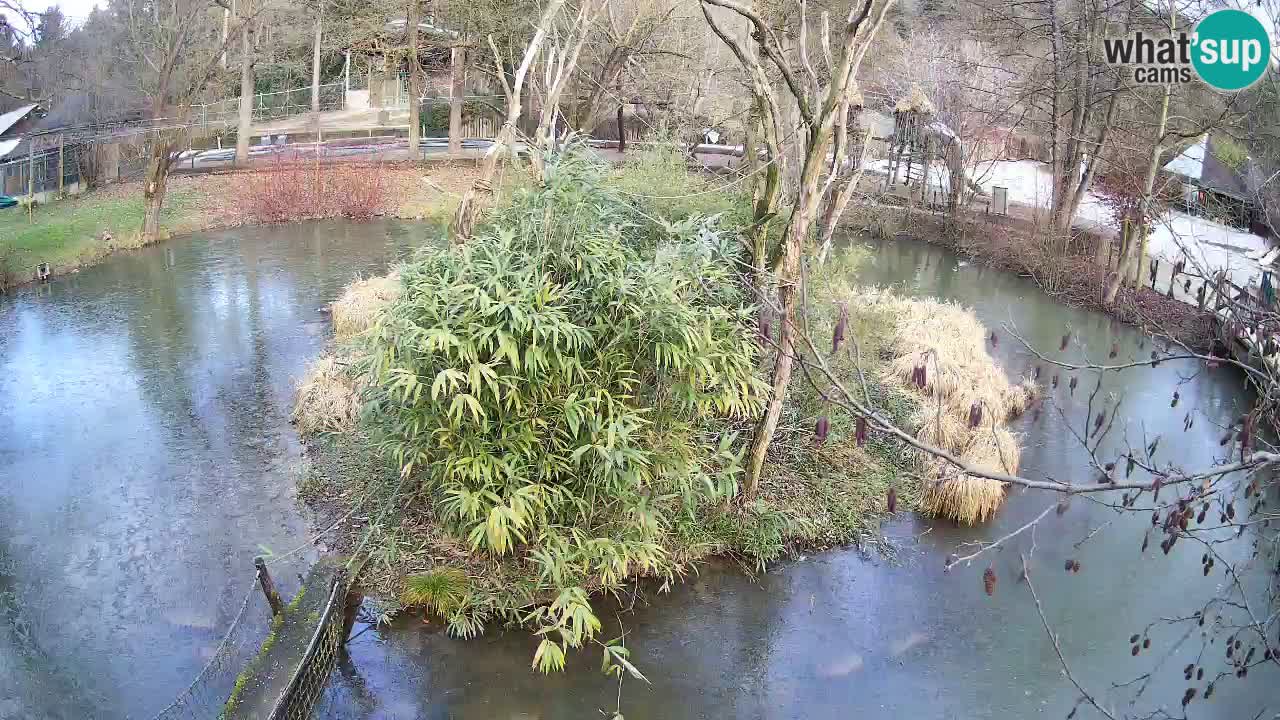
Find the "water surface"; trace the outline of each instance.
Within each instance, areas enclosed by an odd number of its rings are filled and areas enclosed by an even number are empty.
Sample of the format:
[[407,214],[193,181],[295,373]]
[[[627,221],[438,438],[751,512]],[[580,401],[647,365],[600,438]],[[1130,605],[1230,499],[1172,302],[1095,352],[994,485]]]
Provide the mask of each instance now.
[[[301,446],[287,418],[294,380],[328,340],[328,319],[316,311],[356,275],[377,272],[429,234],[412,224],[325,224],[211,233],[151,248],[0,301],[0,718],[148,718],[190,681],[209,657],[249,587],[251,558],[265,547],[278,553],[305,543],[307,523],[292,495]],[[903,517],[883,529],[898,550],[895,560],[844,549],[786,562],[753,579],[732,566],[710,565],[669,594],[640,598],[633,613],[619,613],[637,664],[653,683],[625,681],[620,707],[628,718],[1063,718],[1076,699],[1017,572],[1029,537],[989,559],[1001,581],[990,599],[978,579],[987,562],[944,575],[942,560],[962,543],[1000,537],[1042,510],[1054,499],[1016,491],[993,523],[973,529]],[[1126,637],[1157,617],[1188,614],[1213,593],[1222,575],[1201,579],[1198,549],[1180,544],[1173,554],[1138,553],[1146,520],[1119,516],[1093,502],[1079,501],[1040,531],[1032,567],[1045,611],[1078,678],[1099,692],[1164,662],[1137,707],[1176,706],[1182,691],[1181,669],[1198,643],[1164,660],[1183,628],[1157,628],[1151,653],[1132,659]],[[543,678],[528,668],[536,642],[525,632],[494,629],[471,643],[424,631],[416,619],[403,618],[389,628],[370,629],[356,638],[315,715],[321,718],[591,718],[618,707],[617,681],[600,676],[598,652],[572,655],[567,672]],[[860,280],[965,302],[992,328],[1010,322],[1038,346],[1052,350],[1068,327],[1076,339],[1067,357],[1103,359],[1114,341],[1124,357],[1147,357],[1153,341],[1100,315],[1057,306],[1024,279],[959,262],[932,246],[898,241],[877,246]],[[1109,377],[1098,397],[1123,398],[1122,420],[1109,439],[1110,451],[1162,435],[1160,460],[1199,466],[1217,449],[1218,431],[1250,403],[1237,373],[1169,362]],[[1083,428],[1088,377],[1072,396],[1065,375],[1039,421],[1025,420],[1024,472],[1080,480],[1089,472],[1067,423]],[[1193,718],[1252,718],[1280,676],[1260,668],[1244,683],[1224,680],[1212,703],[1193,705]],[[1034,360],[1004,333],[995,353],[1012,375],[1028,371]],[[275,573],[286,590],[314,555],[305,551]],[[1061,571],[1067,557],[1082,562],[1079,576]],[[1197,417],[1192,431],[1181,430],[1187,410]]]
[[[281,552],[305,542],[307,527],[293,495],[300,443],[288,420],[294,380],[327,341],[330,323],[317,311],[356,275],[378,272],[428,234],[424,225],[323,223],[314,225],[227,231],[181,239],[133,253],[0,300],[0,718],[142,718],[162,708],[195,676],[224,633],[252,581],[252,557],[266,549]],[[276,578],[288,590],[312,553],[299,553],[295,562],[277,567]]]
[[[621,711],[628,719],[763,718],[1064,718],[1076,700],[1020,575],[1020,554],[1030,552],[1029,536],[974,566],[942,573],[945,557],[966,542],[989,541],[1015,529],[1057,500],[1039,493],[1014,492],[994,522],[974,529],[904,517],[883,529],[899,550],[895,561],[849,549],[788,561],[753,579],[735,567],[713,564],[669,594],[643,599],[633,613],[618,613],[636,663],[652,684],[626,679],[621,689]],[[1159,617],[1191,613],[1213,594],[1223,575],[1202,579],[1199,550],[1184,542],[1168,558],[1160,553],[1157,537],[1145,555],[1139,552],[1147,519],[1118,515],[1089,501],[1078,500],[1062,518],[1055,516],[1038,532],[1032,563],[1036,587],[1075,675],[1099,693],[1163,663],[1163,668],[1132,708],[1127,703],[1137,686],[1111,694],[1121,713],[1180,707],[1183,665],[1195,659],[1196,642],[1165,658],[1186,627],[1153,629],[1151,652],[1132,659],[1127,638]],[[368,630],[351,644],[351,660],[339,669],[316,715],[325,719],[601,718],[619,709],[617,681],[600,675],[598,650],[571,655],[566,672],[544,678],[528,667],[537,642],[525,632],[496,629],[467,643],[424,629],[418,619],[405,618],[383,630]],[[1126,359],[1148,357],[1152,339],[1101,315],[1057,305],[1024,278],[958,262],[953,254],[922,243],[896,241],[873,246],[873,260],[859,272],[863,283],[891,285],[907,294],[952,299],[972,307],[991,328],[1009,323],[1040,349],[1055,350],[1064,331],[1076,338],[1065,357],[1105,361],[1113,341]],[[1106,446],[1110,450],[1164,436],[1158,459],[1201,467],[1218,448],[1219,426],[1237,417],[1249,400],[1235,371],[1201,372],[1191,363],[1168,362],[1107,377],[1097,398],[1123,399],[1123,409]],[[1073,396],[1066,372],[1038,422],[1027,417],[1014,428],[1025,435],[1022,472],[1079,481],[1091,478],[1085,457],[1067,427],[1083,428],[1093,378],[1083,376]],[[1193,717],[1242,720],[1277,698],[1272,685],[1280,676],[1273,668],[1254,671],[1245,683],[1224,679],[1210,703],[1196,704]],[[1006,333],[994,353],[1012,376],[1031,371],[1035,359]],[[980,575],[989,562],[1000,578],[994,598],[984,595]],[[1078,576],[1062,570],[1068,557],[1082,563]],[[1187,411],[1197,414],[1193,429],[1182,431]],[[605,629],[605,638],[620,634],[616,618]],[[1177,409],[1169,408],[1174,389],[1182,395]],[[1078,549],[1074,543],[1102,528]]]

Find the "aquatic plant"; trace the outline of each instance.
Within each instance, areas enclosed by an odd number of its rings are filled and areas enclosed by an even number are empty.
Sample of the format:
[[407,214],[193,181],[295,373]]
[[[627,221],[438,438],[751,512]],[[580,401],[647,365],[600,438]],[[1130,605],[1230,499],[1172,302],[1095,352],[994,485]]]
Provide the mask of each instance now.
[[353,428],[359,416],[360,403],[353,378],[332,356],[323,356],[310,365],[298,387],[291,419],[303,434],[322,432],[341,432]]
[[398,273],[393,272],[387,275],[355,280],[346,287],[344,291],[330,306],[335,337],[340,340],[349,339],[373,326],[385,310],[402,293],[402,287]]
[[411,575],[405,579],[405,587],[399,598],[404,605],[422,607],[427,614],[434,612],[446,618],[464,607],[470,593],[470,580],[465,572],[456,568],[439,568],[429,572]]

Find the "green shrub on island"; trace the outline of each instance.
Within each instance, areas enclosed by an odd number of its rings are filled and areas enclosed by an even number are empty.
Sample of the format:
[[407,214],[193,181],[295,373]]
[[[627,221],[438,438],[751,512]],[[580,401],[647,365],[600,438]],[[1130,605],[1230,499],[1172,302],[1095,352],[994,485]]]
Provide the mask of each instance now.
[[540,595],[554,600],[525,617],[544,638],[534,663],[544,672],[564,666],[564,651],[592,640],[599,626],[587,599],[592,590],[616,591],[627,577],[647,575],[671,578],[681,566],[670,550],[675,522],[736,495],[740,452],[715,418],[757,416],[767,386],[758,374],[754,330],[747,298],[734,274],[740,239],[712,217],[690,217],[653,233],[653,223],[607,190],[602,167],[574,148],[551,157],[545,184],[517,191],[509,203],[493,212],[468,245],[429,250],[398,270],[404,290],[362,339],[366,385],[364,414],[415,489],[412,502],[428,502],[453,533],[466,539],[473,552],[516,557],[535,566]]

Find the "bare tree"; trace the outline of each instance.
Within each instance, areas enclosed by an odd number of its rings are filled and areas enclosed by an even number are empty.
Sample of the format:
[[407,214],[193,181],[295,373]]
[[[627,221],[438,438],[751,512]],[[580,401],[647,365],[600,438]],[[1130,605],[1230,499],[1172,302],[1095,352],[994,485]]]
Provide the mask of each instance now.
[[416,159],[420,149],[420,138],[421,134],[420,119],[422,88],[422,81],[418,50],[420,14],[420,0],[409,0],[408,4],[406,25],[407,37],[407,59],[410,92],[409,105],[409,125],[408,148],[410,157]]
[[[546,150],[555,140],[554,124],[560,113],[560,99],[576,68],[583,47],[600,13],[610,4],[609,0],[584,0],[573,20],[565,28],[554,24],[547,49],[543,75],[540,118],[534,137],[534,146],[540,150]],[[543,174],[542,154],[536,151],[532,156],[535,170],[540,180]]]
[[[868,0],[854,5],[836,30],[822,36],[822,47],[838,49],[826,55],[829,70],[820,77],[809,57],[807,1],[799,0],[799,64],[787,55],[777,31],[754,9],[730,0],[702,0],[703,13],[715,33],[730,49],[752,79],[752,90],[765,121],[765,142],[771,146],[768,155],[772,164],[782,157],[779,121],[782,105],[763,63],[766,59],[781,78],[789,102],[793,102],[800,117],[793,146],[800,157],[794,159],[799,175],[788,224],[781,236],[776,268],[780,335],[769,403],[754,434],[743,495],[750,498],[758,486],[768,449],[777,427],[794,367],[797,311],[803,280],[800,271],[804,247],[818,219],[818,212],[824,197],[823,178],[838,118],[846,118],[857,72],[869,46],[892,4],[892,0]],[[739,40],[719,26],[711,7],[726,9],[747,22],[760,55],[750,54]]]
[[464,242],[470,238],[480,209],[479,199],[490,195],[499,164],[514,149],[517,136],[517,124],[522,111],[522,95],[528,74],[563,5],[563,0],[550,0],[543,12],[534,35],[525,47],[522,59],[510,80],[505,73],[506,61],[492,34],[486,38],[494,58],[496,75],[501,82],[506,100],[506,116],[497,137],[485,156],[480,176],[465,193],[456,210],[450,229],[451,238],[456,242]]
[[254,65],[255,61],[254,22],[245,20],[253,15],[252,0],[238,0],[235,8],[243,18],[240,27],[241,50],[240,87],[235,157],[236,164],[248,164],[249,158],[254,97]]
[[311,110],[315,119],[315,130],[317,144],[321,139],[320,98],[321,49],[324,15],[324,0],[318,0],[315,12],[314,31],[314,38],[312,62]]
[[[182,0],[158,5],[137,0],[127,0],[119,9],[122,28],[119,47],[123,72],[131,73],[148,102],[150,118],[158,128],[149,135],[148,159],[144,179],[144,217],[140,234],[145,243],[158,238],[160,217],[165,197],[169,172],[176,157],[176,145],[184,134],[180,127],[189,117],[192,104],[208,87],[217,71],[225,44],[220,41],[221,12],[225,4],[203,0]],[[254,20],[254,14],[241,12],[230,38],[241,35]]]

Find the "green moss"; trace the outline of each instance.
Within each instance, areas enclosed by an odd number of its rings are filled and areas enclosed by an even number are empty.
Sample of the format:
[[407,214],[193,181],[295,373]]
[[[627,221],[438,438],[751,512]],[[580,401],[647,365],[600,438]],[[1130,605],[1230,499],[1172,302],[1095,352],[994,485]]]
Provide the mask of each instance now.
[[[270,631],[266,637],[257,655],[246,665],[238,676],[232,690],[222,710],[221,717],[226,717],[232,714],[238,705],[249,681],[259,673],[268,654],[277,641],[286,615],[282,613],[273,617]],[[297,596],[303,595],[300,590]]]
[[1227,135],[1215,134],[1211,142],[1214,156],[1237,172],[1241,171],[1248,157],[1248,152],[1246,148]]

